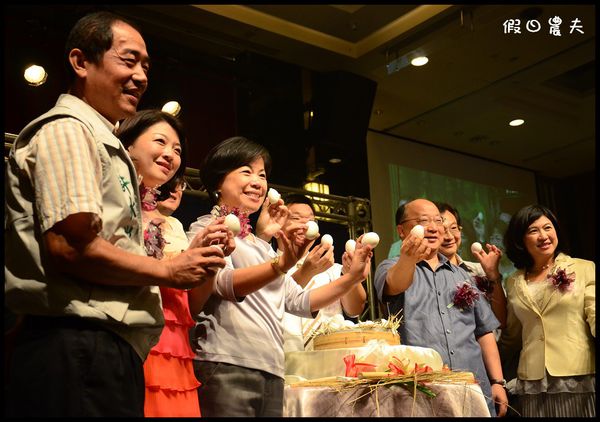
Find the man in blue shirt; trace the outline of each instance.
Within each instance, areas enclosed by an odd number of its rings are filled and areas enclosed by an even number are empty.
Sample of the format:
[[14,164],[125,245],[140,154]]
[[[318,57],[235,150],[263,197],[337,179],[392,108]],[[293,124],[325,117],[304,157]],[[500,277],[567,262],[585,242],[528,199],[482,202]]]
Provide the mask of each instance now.
[[[505,416],[507,409],[507,398],[499,355],[493,331],[499,324],[486,300],[479,299],[454,302],[455,294],[465,281],[470,281],[470,276],[465,270],[453,265],[438,251],[443,239],[443,219],[434,203],[425,199],[416,199],[398,207],[396,215],[397,230],[402,242],[399,257],[384,260],[378,267],[374,279],[374,284],[379,299],[393,315],[401,311],[403,322],[399,328],[402,344],[425,347],[435,349],[452,369],[473,372],[485,395],[491,415],[496,416],[495,401],[498,406],[498,416]],[[410,231],[418,224],[424,227],[424,237]]]

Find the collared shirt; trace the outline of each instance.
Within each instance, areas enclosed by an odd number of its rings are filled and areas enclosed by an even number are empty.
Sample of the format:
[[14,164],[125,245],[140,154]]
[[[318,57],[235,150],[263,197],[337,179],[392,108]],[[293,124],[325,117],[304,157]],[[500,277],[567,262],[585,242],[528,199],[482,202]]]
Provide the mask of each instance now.
[[[217,272],[215,292],[208,300],[200,314],[194,316],[197,322],[193,335],[192,347],[196,350],[196,360],[226,363],[267,372],[284,379],[283,318],[284,312],[289,312],[302,317],[311,317],[309,291],[304,291],[290,276],[280,275],[261,288],[243,297],[236,297],[233,284],[234,269],[250,267],[268,262],[277,255],[270,244],[251,234],[243,238],[235,237],[236,248],[229,256],[225,257],[226,266]],[[191,225],[187,235],[190,240],[210,223],[212,216],[208,215],[199,218]]]
[[[305,345],[312,332],[318,329],[324,318],[328,318],[335,315],[342,315],[343,311],[340,298],[319,310],[318,314],[314,318],[302,318],[286,312],[283,319],[284,339],[284,348],[285,352],[305,350]],[[314,276],[307,284],[303,290],[311,290],[328,284],[337,279],[341,276],[342,265],[335,263],[325,271]],[[305,256],[297,262],[299,263],[290,269],[287,274],[291,277],[298,269],[298,265],[304,264]]]
[[[390,314],[396,314],[402,310],[403,320],[399,328],[402,344],[432,348],[440,354],[444,363],[448,364],[451,369],[473,372],[485,395],[491,398],[491,389],[483,361],[480,345],[477,341],[479,337],[492,331],[500,325],[493,313],[489,304],[480,294],[473,306],[462,310],[455,306],[448,307],[453,301],[457,286],[466,281],[471,281],[471,277],[464,269],[450,264],[446,257],[438,253],[440,264],[433,271],[425,260],[417,263],[412,284],[405,292],[392,296],[383,295],[388,270],[398,262],[398,257],[384,260],[377,268],[374,279],[374,285],[379,300],[388,307]],[[495,414],[494,407],[487,400],[491,415]]]
[[45,232],[57,223],[74,214],[84,212],[98,215],[102,223],[100,236],[119,248],[138,255],[146,255],[143,248],[141,211],[136,172],[126,150],[112,132],[113,126],[95,110],[79,98],[64,93],[59,98],[54,108],[28,125],[19,135],[12,148],[6,170],[5,265],[5,303],[14,313],[48,316],[77,316],[90,319],[124,337],[143,359],[158,340],[164,322],[159,289],[155,286],[120,286],[88,282],[56,270],[46,264],[45,250],[41,239]]
[[480,263],[477,262],[465,261],[458,255],[456,255],[458,266],[462,268],[467,271],[470,275],[475,276],[486,277],[485,271],[483,269]]

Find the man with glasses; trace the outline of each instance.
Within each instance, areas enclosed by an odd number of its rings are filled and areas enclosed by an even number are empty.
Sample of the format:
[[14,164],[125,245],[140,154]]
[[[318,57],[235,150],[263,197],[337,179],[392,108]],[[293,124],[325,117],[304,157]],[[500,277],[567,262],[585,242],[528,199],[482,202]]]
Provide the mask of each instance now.
[[[444,222],[437,207],[433,202],[422,198],[413,200],[399,207],[396,213],[397,230],[402,243],[399,257],[384,260],[378,267],[373,281],[379,299],[387,308],[390,314],[401,314],[404,320],[398,330],[403,344],[431,348],[440,353],[443,361],[453,369],[473,372],[485,395],[491,415],[496,416],[495,401],[498,405],[498,416],[505,416],[507,408],[507,397],[503,385],[503,374],[493,330],[500,326],[487,301],[479,299],[466,302],[454,299],[458,289],[472,278],[463,268],[452,265],[444,255],[439,252],[444,232]],[[418,224],[424,227],[423,237],[410,231]]]
[[[447,203],[436,203],[444,222],[444,233],[442,242],[439,250],[451,263],[464,269],[471,275],[474,282],[483,293],[490,304],[493,311],[500,323],[500,328],[504,328],[506,321],[506,298],[502,286],[502,276],[499,270],[499,264],[503,252],[496,246],[492,244],[486,244],[487,251],[471,251],[473,255],[479,262],[464,261],[458,253],[462,240],[461,235],[460,214],[454,207]],[[499,329],[494,333],[499,339]]]

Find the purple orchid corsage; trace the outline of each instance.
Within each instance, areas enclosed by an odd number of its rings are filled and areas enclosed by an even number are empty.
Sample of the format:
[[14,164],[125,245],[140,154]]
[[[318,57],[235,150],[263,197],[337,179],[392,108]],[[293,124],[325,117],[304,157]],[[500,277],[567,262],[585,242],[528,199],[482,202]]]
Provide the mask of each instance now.
[[479,298],[479,294],[475,288],[467,281],[464,281],[462,285],[457,285],[457,289],[454,295],[453,302],[446,306],[449,308],[455,306],[461,311],[468,308],[472,307],[475,301]]

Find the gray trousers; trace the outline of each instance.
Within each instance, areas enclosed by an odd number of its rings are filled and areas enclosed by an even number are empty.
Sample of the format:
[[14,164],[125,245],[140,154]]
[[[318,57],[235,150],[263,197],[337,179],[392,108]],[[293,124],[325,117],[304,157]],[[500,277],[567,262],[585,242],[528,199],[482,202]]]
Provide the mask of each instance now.
[[198,391],[200,406],[202,417],[281,417],[283,413],[283,402],[284,380],[272,374],[259,370],[224,363],[201,361],[194,360],[194,368],[196,377],[202,384]]

